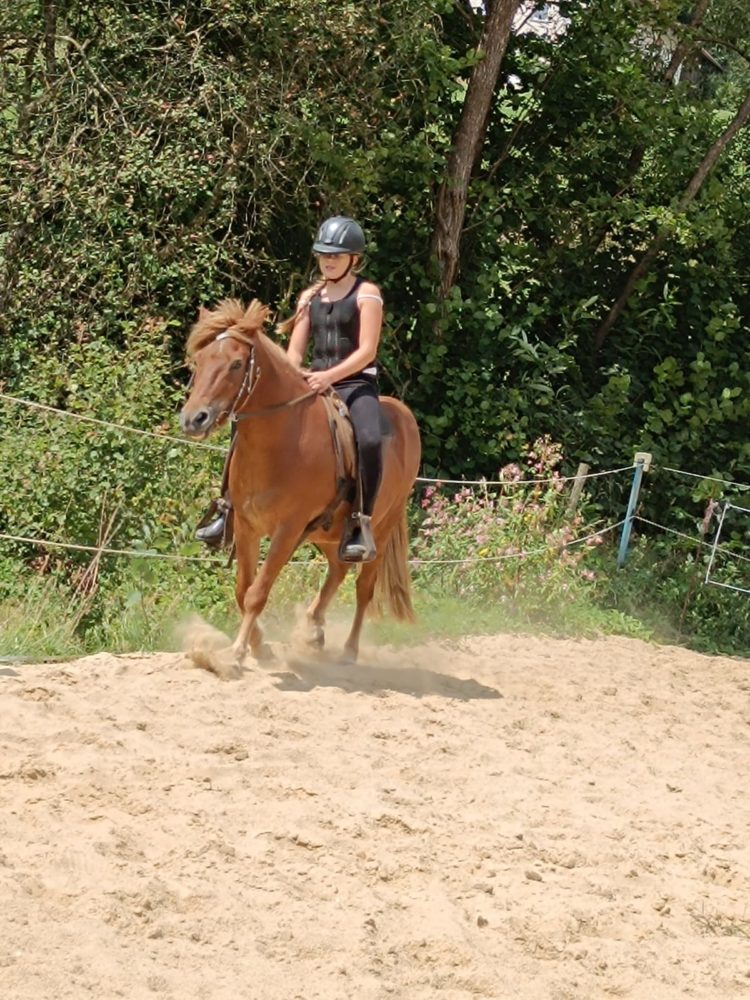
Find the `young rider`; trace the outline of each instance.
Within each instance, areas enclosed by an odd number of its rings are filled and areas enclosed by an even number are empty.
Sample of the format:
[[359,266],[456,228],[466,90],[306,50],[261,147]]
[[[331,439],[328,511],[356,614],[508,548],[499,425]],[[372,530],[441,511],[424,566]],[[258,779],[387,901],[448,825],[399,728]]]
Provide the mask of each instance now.
[[[366,248],[364,233],[359,225],[350,217],[336,216],[326,220],[320,227],[312,248],[317,257],[321,279],[301,294],[294,316],[277,327],[281,333],[291,332],[287,355],[301,368],[308,344],[312,340],[311,368],[303,373],[311,389],[322,394],[332,386],[348,407],[357,443],[361,491],[361,509],[353,514],[355,528],[342,547],[341,556],[345,561],[360,562],[372,560],[376,554],[371,528],[371,518],[382,472],[382,444],[376,360],[382,325],[383,303],[378,287],[358,276],[355,269]],[[224,535],[224,516],[197,532],[197,537],[210,543]]]

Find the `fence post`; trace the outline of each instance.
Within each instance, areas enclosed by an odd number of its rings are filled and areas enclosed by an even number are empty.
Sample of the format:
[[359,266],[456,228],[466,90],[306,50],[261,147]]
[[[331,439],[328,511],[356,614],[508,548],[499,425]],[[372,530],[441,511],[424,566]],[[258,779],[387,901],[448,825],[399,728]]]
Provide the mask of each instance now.
[[643,473],[649,470],[652,458],[651,453],[637,452],[634,457],[634,473],[630,495],[621,534],[616,566],[621,569],[625,562],[630,538],[634,514],[639,496],[642,481]]
[[585,478],[589,471],[589,465],[586,463],[579,463],[569,500],[567,507],[567,516],[572,517],[576,510],[585,482]]

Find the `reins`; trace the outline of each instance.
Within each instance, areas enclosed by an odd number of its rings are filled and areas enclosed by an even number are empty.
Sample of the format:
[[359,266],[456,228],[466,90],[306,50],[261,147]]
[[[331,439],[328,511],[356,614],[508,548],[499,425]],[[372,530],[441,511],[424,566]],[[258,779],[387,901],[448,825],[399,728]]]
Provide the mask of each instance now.
[[311,390],[291,400],[269,405],[253,411],[238,411],[238,405],[244,407],[250,399],[258,384],[262,373],[260,365],[256,366],[255,345],[252,340],[230,330],[226,330],[214,338],[218,341],[225,339],[234,339],[251,348],[241,385],[228,413],[229,421],[235,423],[255,417],[264,416],[292,407],[317,394],[316,390]]

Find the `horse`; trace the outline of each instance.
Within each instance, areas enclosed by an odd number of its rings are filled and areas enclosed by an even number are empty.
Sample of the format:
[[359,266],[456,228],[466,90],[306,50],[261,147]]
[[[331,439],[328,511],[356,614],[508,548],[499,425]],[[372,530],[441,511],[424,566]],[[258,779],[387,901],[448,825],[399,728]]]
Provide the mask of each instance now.
[[[256,299],[246,308],[239,300],[225,299],[210,310],[202,307],[186,341],[187,362],[194,371],[189,395],[180,413],[180,428],[189,438],[204,439],[229,421],[235,424],[236,435],[227,484],[233,513],[236,566],[235,596],[243,619],[234,643],[212,658],[209,668],[224,678],[239,677],[248,648],[257,662],[273,656],[264,641],[259,619],[278,575],[303,541],[313,543],[327,560],[327,574],[320,591],[306,610],[302,636],[309,646],[323,648],[326,611],[352,564],[339,559],[339,542],[352,509],[350,496],[336,492],[337,474],[341,472],[324,397],[310,389],[301,371],[290,360],[283,349],[262,331],[270,310]],[[342,656],[346,662],[356,662],[364,615],[374,596],[399,621],[414,621],[408,562],[407,502],[417,476],[421,453],[420,433],[412,412],[399,400],[381,396],[385,430],[383,442],[383,474],[371,522],[377,553],[372,562],[360,564],[356,585],[356,610]],[[258,569],[260,544],[263,537],[271,539],[265,558]]]

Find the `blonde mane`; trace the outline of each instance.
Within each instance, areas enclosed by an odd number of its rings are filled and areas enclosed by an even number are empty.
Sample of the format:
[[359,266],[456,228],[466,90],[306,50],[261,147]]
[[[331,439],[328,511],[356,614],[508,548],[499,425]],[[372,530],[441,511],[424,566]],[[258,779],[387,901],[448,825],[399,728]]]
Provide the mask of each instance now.
[[260,332],[269,315],[270,309],[255,298],[247,308],[237,299],[223,299],[211,310],[201,307],[198,318],[190,330],[186,345],[187,360],[191,360],[199,350],[215,340],[218,334],[230,329],[234,329],[251,338]]

